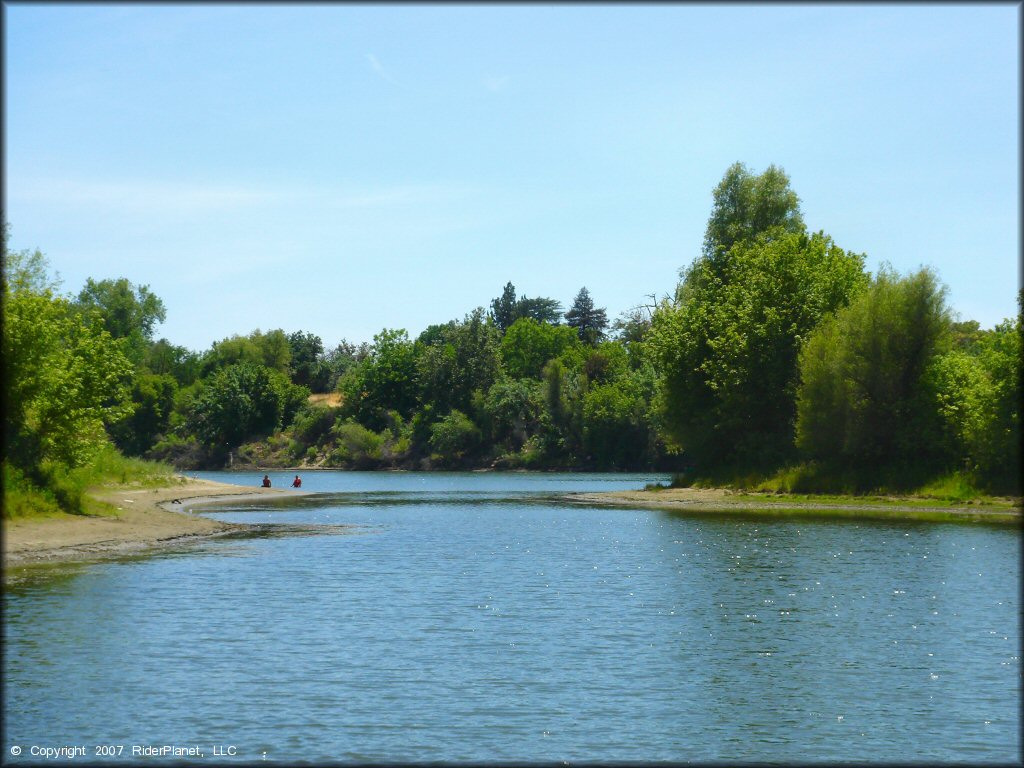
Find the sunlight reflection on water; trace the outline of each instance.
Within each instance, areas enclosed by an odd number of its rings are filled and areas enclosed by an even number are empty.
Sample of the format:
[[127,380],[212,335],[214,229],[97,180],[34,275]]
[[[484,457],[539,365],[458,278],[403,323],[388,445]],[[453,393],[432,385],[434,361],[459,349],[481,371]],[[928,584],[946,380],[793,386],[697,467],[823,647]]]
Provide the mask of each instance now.
[[[74,567],[10,585],[5,612],[5,746],[52,741],[237,744],[239,760],[278,759],[318,761],[648,760],[1016,760],[1019,755],[1019,541],[1014,530],[934,524],[686,519],[657,512],[565,505],[551,499],[559,493],[649,482],[646,476],[585,477],[524,475],[351,477],[352,473],[319,473],[324,492],[269,509],[249,502],[210,513],[220,519],[293,527],[193,545],[164,555]],[[308,535],[310,526],[321,526],[337,535]]]

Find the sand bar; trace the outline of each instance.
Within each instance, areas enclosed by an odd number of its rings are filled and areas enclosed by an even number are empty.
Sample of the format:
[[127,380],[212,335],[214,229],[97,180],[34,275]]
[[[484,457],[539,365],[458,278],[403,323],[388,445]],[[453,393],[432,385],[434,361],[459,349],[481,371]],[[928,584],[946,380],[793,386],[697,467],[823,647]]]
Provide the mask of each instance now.
[[223,522],[190,513],[195,506],[214,502],[301,495],[307,493],[299,490],[239,486],[198,479],[181,478],[180,484],[154,489],[99,488],[90,495],[117,508],[117,516],[92,517],[73,515],[3,521],[3,566],[7,568],[38,563],[96,559],[133,553],[203,537],[211,537],[247,530],[249,526]]
[[665,489],[571,494],[564,497],[568,501],[606,506],[656,509],[681,513],[710,514],[800,515],[822,517],[881,519],[940,520],[1021,524],[1021,510],[1019,506],[959,505],[955,506],[922,503],[910,504],[897,499],[871,502],[858,502],[854,496],[847,501],[787,497],[768,493],[737,493],[726,489],[706,488],[667,488]]

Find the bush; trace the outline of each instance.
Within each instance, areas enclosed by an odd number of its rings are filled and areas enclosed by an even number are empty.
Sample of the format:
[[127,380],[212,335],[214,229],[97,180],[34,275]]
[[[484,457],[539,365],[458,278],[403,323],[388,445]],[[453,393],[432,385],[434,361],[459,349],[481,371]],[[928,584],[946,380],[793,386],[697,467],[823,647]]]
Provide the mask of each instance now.
[[483,400],[482,409],[490,425],[491,436],[496,442],[506,444],[515,451],[522,447],[530,433],[535,431],[544,407],[542,392],[538,384],[529,380],[502,379],[494,383]]
[[385,439],[380,435],[354,421],[348,420],[339,424],[332,430],[337,442],[337,448],[331,454],[332,463],[344,463],[351,464],[358,469],[369,469],[376,468],[381,462],[383,458],[382,451]]
[[32,483],[16,468],[3,461],[2,468],[3,490],[3,518],[10,519],[44,516],[59,514],[61,510],[53,493],[40,488]]
[[171,465],[178,469],[194,469],[206,466],[211,460],[211,454],[193,437],[183,438],[176,435],[169,435],[151,448],[146,454],[147,459]]
[[473,452],[479,447],[481,440],[481,432],[476,426],[465,414],[458,410],[454,410],[431,427],[430,447],[442,460],[450,462],[459,460]]

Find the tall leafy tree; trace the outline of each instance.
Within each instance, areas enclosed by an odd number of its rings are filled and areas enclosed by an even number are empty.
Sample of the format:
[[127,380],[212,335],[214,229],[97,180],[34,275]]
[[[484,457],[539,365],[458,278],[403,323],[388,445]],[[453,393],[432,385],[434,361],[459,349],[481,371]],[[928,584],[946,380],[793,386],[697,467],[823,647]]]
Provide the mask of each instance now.
[[946,291],[932,270],[925,268],[903,278],[886,266],[857,298],[826,321],[810,335],[800,357],[801,384],[798,391],[796,441],[805,456],[876,478],[912,480],[942,461],[941,421],[927,374],[936,355],[948,349],[952,319],[945,301]]
[[323,356],[323,363],[328,372],[326,386],[326,391],[334,391],[337,387],[340,380],[345,373],[356,366],[368,357],[372,351],[371,344],[364,342],[358,344],[342,339],[334,348],[325,352]]
[[384,329],[374,337],[372,349],[368,357],[347,372],[338,384],[344,398],[343,409],[345,414],[354,417],[363,425],[371,429],[380,430],[389,426],[391,422],[388,413],[394,410],[402,419],[408,419],[417,407],[419,386],[414,345],[404,329]]
[[48,277],[48,264],[40,251],[8,253],[5,239],[3,255],[3,329],[2,352],[5,386],[5,438],[6,458],[40,482],[44,465],[75,467],[87,462],[108,442],[105,427],[132,412],[129,389],[133,366],[124,354],[123,347],[100,323],[87,322],[74,303],[56,294],[58,283]]
[[142,361],[156,325],[166,319],[166,312],[163,302],[145,286],[135,286],[125,278],[114,280],[107,279],[98,281],[89,278],[77,298],[76,305],[90,316],[98,318],[105,330],[115,339],[125,339],[126,353],[133,362],[138,363]]
[[805,231],[797,194],[791,189],[789,178],[781,168],[771,165],[761,174],[753,174],[743,163],[734,163],[726,172],[722,180],[713,192],[713,209],[706,229],[703,255],[713,261],[739,242],[748,241],[767,231],[777,228],[784,232],[797,233]]
[[981,331],[974,323],[972,344],[963,346],[963,323],[954,324],[953,342],[954,348],[934,359],[926,376],[926,387],[934,392],[935,404],[941,420],[951,466],[971,472],[978,483],[998,492],[1019,495],[1021,490],[1021,452],[1020,393],[1022,348],[1021,321],[1019,317],[1002,321],[993,330]]
[[569,326],[575,328],[581,341],[592,346],[596,345],[604,336],[605,329],[609,326],[605,308],[596,308],[587,288],[583,286],[577,294],[571,307],[564,316]]
[[540,383],[532,380],[504,378],[495,382],[487,393],[484,404],[487,425],[492,439],[514,451],[518,451],[523,446],[529,435],[536,431],[544,405]]
[[294,383],[309,387],[312,391],[321,392],[326,391],[330,370],[323,362],[323,344],[321,338],[315,334],[297,331],[287,336],[290,354],[289,372]]
[[864,284],[863,256],[845,252],[821,232],[811,236],[774,229],[750,241],[736,242],[726,256],[718,259],[700,258],[687,270],[674,302],[666,302],[655,312],[650,342],[664,374],[664,422],[673,438],[699,466],[709,470],[725,465],[770,468],[792,457],[798,354],[803,340],[824,317],[839,308]]
[[168,374],[156,374],[138,370],[133,378],[131,394],[134,405],[134,412],[109,426],[108,430],[116,446],[127,455],[141,456],[154,444],[159,437],[167,432],[178,386],[174,377]]
[[485,315],[483,308],[477,308],[461,321],[452,321],[444,325],[428,327],[417,341],[417,366],[423,402],[431,403],[439,413],[443,414],[454,408],[468,413],[474,391],[486,392],[497,378],[500,368],[500,331]]
[[650,399],[653,393],[653,381],[642,373],[632,372],[617,380],[590,388],[584,396],[582,410],[583,448],[592,464],[601,469],[636,469],[650,465],[655,456],[655,437],[651,420]]
[[166,339],[162,338],[148,346],[142,365],[152,373],[159,375],[165,374],[173,376],[180,386],[185,386],[192,384],[199,378],[201,370],[201,356],[185,347],[172,344]]
[[217,449],[226,450],[254,437],[265,437],[289,421],[305,401],[309,393],[307,388],[293,385],[285,374],[263,365],[247,361],[221,368],[213,375],[192,406],[191,421],[192,430],[208,445]]
[[291,360],[291,347],[287,336],[282,329],[275,329],[265,333],[257,329],[246,336],[235,335],[214,343],[204,356],[202,366],[204,375],[208,375],[219,368],[246,362],[262,365],[283,373],[288,373]]

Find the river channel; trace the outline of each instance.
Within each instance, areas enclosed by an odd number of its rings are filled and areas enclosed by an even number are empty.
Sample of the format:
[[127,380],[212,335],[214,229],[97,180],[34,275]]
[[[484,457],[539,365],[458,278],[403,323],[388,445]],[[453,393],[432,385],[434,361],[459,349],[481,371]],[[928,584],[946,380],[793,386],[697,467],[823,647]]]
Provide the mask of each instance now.
[[[133,747],[198,747],[207,763],[261,760],[295,762],[752,761],[1015,762],[1020,760],[1020,537],[1017,528],[966,524],[689,517],[658,511],[569,504],[559,497],[567,493],[641,488],[659,475],[522,473],[303,473],[305,497],[195,508],[196,514],[263,526],[258,534],[207,540],[148,556],[36,569],[4,587],[4,759],[9,765],[44,761],[30,747],[85,746],[88,760],[129,761]],[[263,473],[224,473],[198,476],[254,487]],[[294,473],[273,472],[274,486],[286,486]],[[120,754],[95,754],[99,745],[122,747]],[[172,755],[146,764],[174,763]]]

